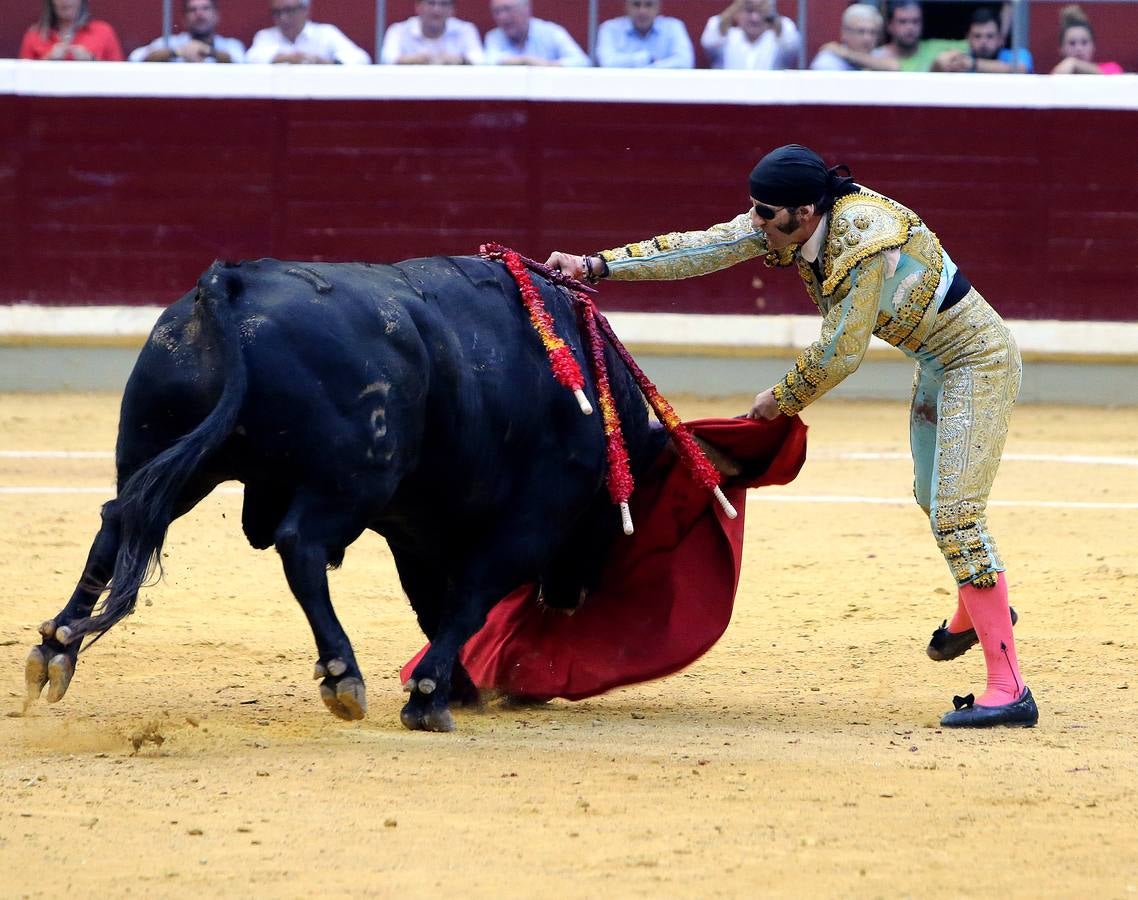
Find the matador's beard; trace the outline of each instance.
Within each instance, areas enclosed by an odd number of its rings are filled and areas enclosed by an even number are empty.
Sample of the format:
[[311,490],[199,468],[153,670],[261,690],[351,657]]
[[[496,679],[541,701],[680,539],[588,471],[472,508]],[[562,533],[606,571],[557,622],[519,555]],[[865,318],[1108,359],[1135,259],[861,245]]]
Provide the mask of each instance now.
[[788,218],[785,224],[775,226],[777,230],[787,235],[791,235],[801,227],[801,219],[795,214],[788,213]]

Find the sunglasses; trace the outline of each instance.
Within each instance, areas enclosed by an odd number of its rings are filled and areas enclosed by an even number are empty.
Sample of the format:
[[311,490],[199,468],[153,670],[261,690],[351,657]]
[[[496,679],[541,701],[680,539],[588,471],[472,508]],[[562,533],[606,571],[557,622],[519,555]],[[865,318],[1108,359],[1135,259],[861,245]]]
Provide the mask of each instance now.
[[785,209],[793,208],[795,207],[783,206],[773,207],[760,203],[756,202],[753,207],[756,214],[761,218],[765,220],[770,220],[774,218],[778,212]]

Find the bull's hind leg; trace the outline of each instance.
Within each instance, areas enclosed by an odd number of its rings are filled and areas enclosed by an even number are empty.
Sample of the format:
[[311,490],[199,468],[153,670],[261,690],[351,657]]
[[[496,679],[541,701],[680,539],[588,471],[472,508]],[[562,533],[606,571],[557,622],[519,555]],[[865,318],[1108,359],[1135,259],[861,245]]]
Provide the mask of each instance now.
[[70,641],[69,623],[88,617],[111,578],[120,540],[120,527],[117,501],[111,500],[102,507],[102,524],[93,542],[81,577],[69,601],[58,614],[40,625],[41,644],[31,650],[26,662],[25,675],[28,703],[34,702],[41,694],[44,687],[48,686],[47,701],[59,701],[67,691],[75,671],[80,641]]
[[342,558],[344,548],[358,537],[362,529],[351,525],[345,513],[334,504],[310,497],[298,497],[276,532],[275,541],[289,585],[301,606],[313,632],[318,654],[314,676],[321,681],[320,691],[323,701],[333,714],[345,720],[363,719],[367,708],[365,684],[349,640],[335,613],[331,600],[326,572],[328,567]]

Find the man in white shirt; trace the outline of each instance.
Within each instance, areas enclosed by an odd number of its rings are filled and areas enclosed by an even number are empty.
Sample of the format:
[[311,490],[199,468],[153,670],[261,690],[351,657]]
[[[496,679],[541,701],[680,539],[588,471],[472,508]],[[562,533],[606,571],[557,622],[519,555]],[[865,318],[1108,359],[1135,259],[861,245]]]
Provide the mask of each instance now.
[[797,68],[802,44],[799,32],[793,20],[779,14],[774,0],[735,0],[720,14],[710,17],[701,38],[701,45],[708,54],[714,68],[735,69],[772,70]]
[[484,55],[478,30],[472,23],[454,18],[455,0],[416,0],[414,7],[417,14],[408,19],[391,25],[385,34],[379,61],[384,64],[434,64],[438,65],[477,64],[483,62]]
[[590,66],[590,59],[564,28],[559,24],[532,17],[530,0],[491,0],[490,10],[497,27],[488,32],[485,39],[485,62],[492,65],[568,66]]
[[809,67],[815,70],[856,71],[864,68],[855,60],[872,53],[882,35],[883,17],[877,7],[869,3],[855,3],[846,7],[841,18],[840,42],[828,42],[822,46]]
[[132,62],[171,62],[242,63],[245,57],[245,46],[238,40],[217,35],[216,30],[219,20],[219,12],[215,0],[185,0],[183,7],[183,31],[168,37],[159,37],[150,43],[131,52],[128,59]]
[[304,64],[341,64],[368,65],[371,61],[369,54],[355,44],[337,26],[309,21],[310,0],[271,0],[271,14],[277,25],[257,32],[246,58],[247,63]]

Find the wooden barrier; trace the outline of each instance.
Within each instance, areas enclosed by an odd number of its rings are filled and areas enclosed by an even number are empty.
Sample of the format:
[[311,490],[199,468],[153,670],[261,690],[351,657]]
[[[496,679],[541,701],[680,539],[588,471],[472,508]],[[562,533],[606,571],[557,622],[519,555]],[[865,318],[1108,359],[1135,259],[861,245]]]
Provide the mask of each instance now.
[[[964,76],[792,73],[445,70],[237,67],[148,67],[144,83],[129,64],[8,63],[0,63],[0,303],[165,305],[189,288],[214,257],[390,261],[415,255],[474,252],[481,241],[498,240],[539,258],[552,249],[591,250],[670,230],[707,227],[745,209],[747,172],[759,155],[777,144],[797,140],[850,167],[857,178],[919,211],[981,291],[1009,318],[1138,321],[1131,295],[1138,270],[1138,198],[1132,141],[1138,122],[1138,77],[1045,80],[1028,76],[968,76],[969,97],[960,96]],[[699,280],[606,290],[606,305],[625,310],[717,313],[807,313],[797,276],[754,263]]]

